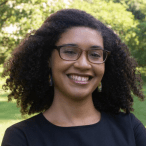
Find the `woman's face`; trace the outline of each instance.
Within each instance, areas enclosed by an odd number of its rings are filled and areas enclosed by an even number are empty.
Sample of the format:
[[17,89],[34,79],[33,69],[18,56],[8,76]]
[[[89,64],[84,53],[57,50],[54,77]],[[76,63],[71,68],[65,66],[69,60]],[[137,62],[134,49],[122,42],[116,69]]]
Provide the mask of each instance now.
[[[97,87],[101,81],[104,74],[104,72],[105,68],[104,63],[100,64],[93,64],[87,60],[85,51],[83,52],[82,53],[79,59],[75,61],[67,61],[60,58],[59,53],[55,48],[52,53],[52,55],[50,59],[50,66],[52,70],[52,74],[54,86],[54,93],[57,95],[63,95],[63,96],[77,100],[79,100],[86,97],[92,96],[92,93]],[[103,43],[103,39],[99,33],[95,30],[87,27],[74,27],[70,29],[69,29],[61,35],[61,37],[57,43],[56,42],[56,46],[58,46],[68,44],[73,44],[84,50],[88,50],[92,46],[99,46],[103,48],[104,48]],[[91,80],[88,76],[92,76]]]

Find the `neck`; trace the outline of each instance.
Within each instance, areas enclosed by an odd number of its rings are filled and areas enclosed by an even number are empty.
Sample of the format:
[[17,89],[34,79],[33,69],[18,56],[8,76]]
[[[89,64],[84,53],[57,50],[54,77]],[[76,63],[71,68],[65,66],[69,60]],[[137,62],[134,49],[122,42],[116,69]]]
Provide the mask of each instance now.
[[95,109],[92,99],[92,96],[89,96],[81,100],[69,98],[62,97],[59,95],[55,95],[54,98],[53,102],[50,108],[46,111],[46,115],[50,115],[51,118],[55,120],[60,121],[63,123],[71,123],[72,125],[76,125],[80,123],[82,125],[83,123],[87,123],[89,124],[96,121],[100,118],[100,113],[99,111]]

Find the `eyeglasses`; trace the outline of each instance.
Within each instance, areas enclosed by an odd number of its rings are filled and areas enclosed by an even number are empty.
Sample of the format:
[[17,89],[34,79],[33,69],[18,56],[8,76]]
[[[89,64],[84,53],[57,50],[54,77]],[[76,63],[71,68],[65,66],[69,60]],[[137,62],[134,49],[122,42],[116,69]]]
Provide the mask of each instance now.
[[70,45],[64,45],[60,46],[55,46],[59,53],[61,59],[62,58],[63,60],[70,61],[74,61],[78,59],[79,59],[79,58],[81,55],[83,51],[87,52],[86,53],[87,58],[89,62],[97,64],[104,63],[109,55],[110,55],[111,52],[103,49],[100,47],[96,46],[89,49],[90,50],[83,50],[76,46]]

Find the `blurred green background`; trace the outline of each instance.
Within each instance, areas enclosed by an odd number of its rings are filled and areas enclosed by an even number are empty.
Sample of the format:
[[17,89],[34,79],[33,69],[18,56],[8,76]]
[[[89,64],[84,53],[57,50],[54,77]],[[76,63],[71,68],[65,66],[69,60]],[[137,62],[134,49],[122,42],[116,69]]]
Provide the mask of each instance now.
[[[5,83],[6,77],[1,79],[1,75],[3,70],[3,64],[11,55],[11,53],[20,42],[24,37],[25,39],[26,34],[30,33],[34,30],[38,29],[46,18],[50,15],[58,10],[66,8],[74,8],[84,10],[92,15],[109,27],[113,29],[127,45],[131,53],[131,56],[135,57],[139,65],[137,69],[141,72],[144,83],[143,90],[146,96],[146,0],[1,0],[0,3],[0,65],[0,144],[6,128],[13,124],[32,116],[27,116],[23,119],[19,111],[20,109],[16,107],[16,102],[14,101],[7,103],[7,96],[9,92],[4,92],[1,85]],[[146,101],[143,102],[139,101],[137,97],[134,97],[134,113],[137,118],[146,126]]]

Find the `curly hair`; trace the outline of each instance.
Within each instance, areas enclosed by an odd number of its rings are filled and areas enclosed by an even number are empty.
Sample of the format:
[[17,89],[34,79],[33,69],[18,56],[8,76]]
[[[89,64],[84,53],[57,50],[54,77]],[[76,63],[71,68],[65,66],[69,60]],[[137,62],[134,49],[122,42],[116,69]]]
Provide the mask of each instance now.
[[98,89],[93,92],[92,97],[95,108],[99,110],[113,115],[117,114],[123,110],[126,113],[130,113],[130,111],[134,111],[133,107],[133,99],[132,94],[136,95],[136,96],[142,100],[145,98],[143,92],[141,91],[143,83],[140,72],[136,73],[136,67],[139,66],[137,62],[131,55],[125,43],[122,43],[121,39],[113,31],[101,22],[89,14],[84,11],[79,10],[75,9],[64,9],[58,11],[47,18],[39,29],[35,31],[33,35],[31,34],[23,40],[19,46],[12,52],[11,56],[4,64],[4,69],[2,77],[9,76],[3,86],[7,91],[8,87],[12,92],[8,95],[8,101],[11,101],[13,98],[17,100],[17,107],[21,107],[20,111],[22,115],[28,114],[29,115],[36,113],[42,112],[48,109],[51,105],[53,101],[54,91],[53,87],[49,86],[49,74],[51,73],[48,66],[48,61],[54,48],[54,46],[59,39],[62,33],[63,33],[69,28],[82,26],[91,28],[100,32],[103,39],[104,49],[112,52],[105,63],[105,71],[104,75],[102,79],[102,92],[100,93]]

